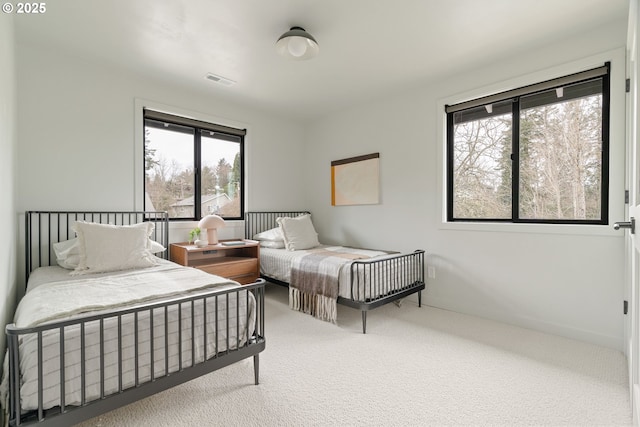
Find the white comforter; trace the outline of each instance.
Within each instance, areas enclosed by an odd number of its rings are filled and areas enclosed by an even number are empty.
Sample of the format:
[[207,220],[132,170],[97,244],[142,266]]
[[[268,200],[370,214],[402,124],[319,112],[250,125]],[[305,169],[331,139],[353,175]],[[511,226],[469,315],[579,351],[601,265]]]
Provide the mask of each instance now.
[[[213,289],[219,290],[238,288],[238,292],[207,300],[207,337],[206,354],[208,359],[221,351],[242,346],[253,333],[255,320],[255,300],[252,293],[245,291],[235,282],[168,262],[164,262],[156,267],[115,273],[71,278],[50,267],[57,281],[33,286],[30,279],[29,290],[18,306],[14,320],[18,327],[32,326],[71,317],[76,317],[88,312],[100,313],[145,302],[204,292]],[[168,354],[169,373],[202,361],[205,357],[203,303],[196,303],[193,308],[195,345],[191,343],[191,303],[182,305],[180,320],[177,305],[166,311],[157,309],[153,315],[153,334],[150,330],[149,312],[138,315],[136,332],[134,315],[123,315],[120,326],[122,345],[122,389],[151,380],[151,362],[150,341],[153,336],[154,377],[166,375],[165,354]],[[44,409],[60,405],[60,335],[57,329],[43,333]],[[21,395],[23,410],[36,409],[38,402],[37,335],[25,335],[20,339]],[[82,400],[80,375],[81,371],[80,330],[78,326],[65,327],[65,405],[79,405]],[[100,397],[100,347],[99,321],[85,324],[85,400],[89,401]],[[105,395],[118,391],[118,319],[112,318],[104,321],[104,359]],[[135,363],[136,347],[139,361],[137,377]],[[182,359],[180,364],[178,341],[182,343]],[[168,331],[168,345],[165,349],[165,326]],[[41,275],[37,270],[33,281],[38,282]],[[6,378],[1,389],[6,393]]]
[[26,293],[15,312],[14,321],[17,327],[29,327],[87,312],[117,308],[167,297],[184,295],[209,288],[225,285],[225,289],[238,283],[221,277],[203,273],[193,268],[186,268],[170,262],[165,262],[156,267],[145,269],[128,270],[109,275],[101,275],[97,277],[85,276],[72,276],[64,280],[45,283]]

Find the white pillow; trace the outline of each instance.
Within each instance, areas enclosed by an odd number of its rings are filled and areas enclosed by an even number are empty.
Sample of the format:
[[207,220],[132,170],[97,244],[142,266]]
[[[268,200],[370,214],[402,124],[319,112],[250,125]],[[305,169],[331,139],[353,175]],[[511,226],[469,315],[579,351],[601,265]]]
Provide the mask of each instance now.
[[283,234],[286,249],[291,251],[307,249],[319,246],[318,235],[313,225],[309,214],[307,214],[292,218],[279,217],[275,220],[279,225]]
[[279,249],[285,248],[284,236],[279,226],[274,228],[270,229],[254,235],[252,239],[260,241],[260,247]]
[[[73,238],[68,240],[55,243],[52,245],[55,253],[58,265],[64,268],[73,270],[78,267],[80,260],[80,248],[78,238]],[[147,247],[151,253],[159,253],[165,251],[166,249],[163,245],[153,240],[148,239],[148,245]]]
[[92,223],[81,221],[77,221],[72,228],[77,233],[80,252],[80,260],[78,265],[72,273],[74,275],[122,270],[134,268],[148,267],[156,265],[156,259],[150,251],[148,245],[149,237],[154,228],[154,224],[150,222],[145,222],[133,225],[113,225]]
[[284,241],[284,237],[280,228],[276,227],[271,229],[270,229],[254,235],[253,239],[261,241],[263,240],[276,241],[280,240]]
[[159,253],[165,251],[166,249],[163,245],[153,240],[149,239],[148,240],[148,245],[147,247],[151,253]]
[[58,242],[52,245],[56,256],[56,260],[59,266],[68,269],[74,269],[78,266],[80,258],[80,250],[77,237],[69,240]]
[[285,248],[285,244],[284,240],[261,240],[260,243],[260,247],[276,249],[281,249]]

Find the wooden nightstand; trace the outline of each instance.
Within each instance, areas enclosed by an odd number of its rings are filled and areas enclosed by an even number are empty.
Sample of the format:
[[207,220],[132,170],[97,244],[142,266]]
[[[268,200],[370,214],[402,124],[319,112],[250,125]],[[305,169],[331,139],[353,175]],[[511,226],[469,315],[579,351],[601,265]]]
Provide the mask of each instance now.
[[225,246],[221,240],[219,244],[199,248],[192,244],[184,243],[176,243],[170,244],[170,260],[182,265],[194,267],[210,273],[234,280],[242,284],[254,283],[259,277],[260,272],[259,261],[259,242],[251,240],[233,239],[232,242],[243,241],[244,245]]

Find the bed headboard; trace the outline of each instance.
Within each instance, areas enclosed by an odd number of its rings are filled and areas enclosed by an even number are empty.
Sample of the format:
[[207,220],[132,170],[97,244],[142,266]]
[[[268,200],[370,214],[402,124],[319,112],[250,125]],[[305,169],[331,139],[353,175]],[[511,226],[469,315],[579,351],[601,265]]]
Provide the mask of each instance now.
[[[145,221],[149,221],[155,223],[155,228],[150,238],[168,248],[169,241],[168,212],[113,211],[109,212],[105,211],[26,211],[25,216],[25,256],[26,278],[28,279],[30,272],[39,267],[43,266],[56,265],[56,259],[52,244],[62,241],[68,240],[75,237],[75,232],[70,228],[77,220],[107,224],[120,225],[130,225]],[[168,250],[157,255],[163,258],[168,259]]]
[[276,219],[279,217],[296,217],[305,214],[310,214],[310,211],[295,211],[283,212],[263,211],[245,212],[245,238],[252,239],[255,234],[277,227]]

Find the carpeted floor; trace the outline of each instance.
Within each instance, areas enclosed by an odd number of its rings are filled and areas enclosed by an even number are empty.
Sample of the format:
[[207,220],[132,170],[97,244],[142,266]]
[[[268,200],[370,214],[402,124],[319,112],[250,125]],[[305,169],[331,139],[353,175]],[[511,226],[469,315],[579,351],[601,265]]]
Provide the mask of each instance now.
[[390,304],[369,313],[367,335],[361,334],[361,312],[342,306],[338,307],[338,325],[328,324],[288,309],[286,289],[269,284],[266,301],[266,325],[267,347],[260,357],[260,386],[253,385],[253,364],[247,360],[83,423],[81,426],[395,426],[455,425],[618,426],[632,424],[628,393],[626,360],[622,353],[605,348],[430,307],[419,308],[413,300],[405,300],[401,307]]

